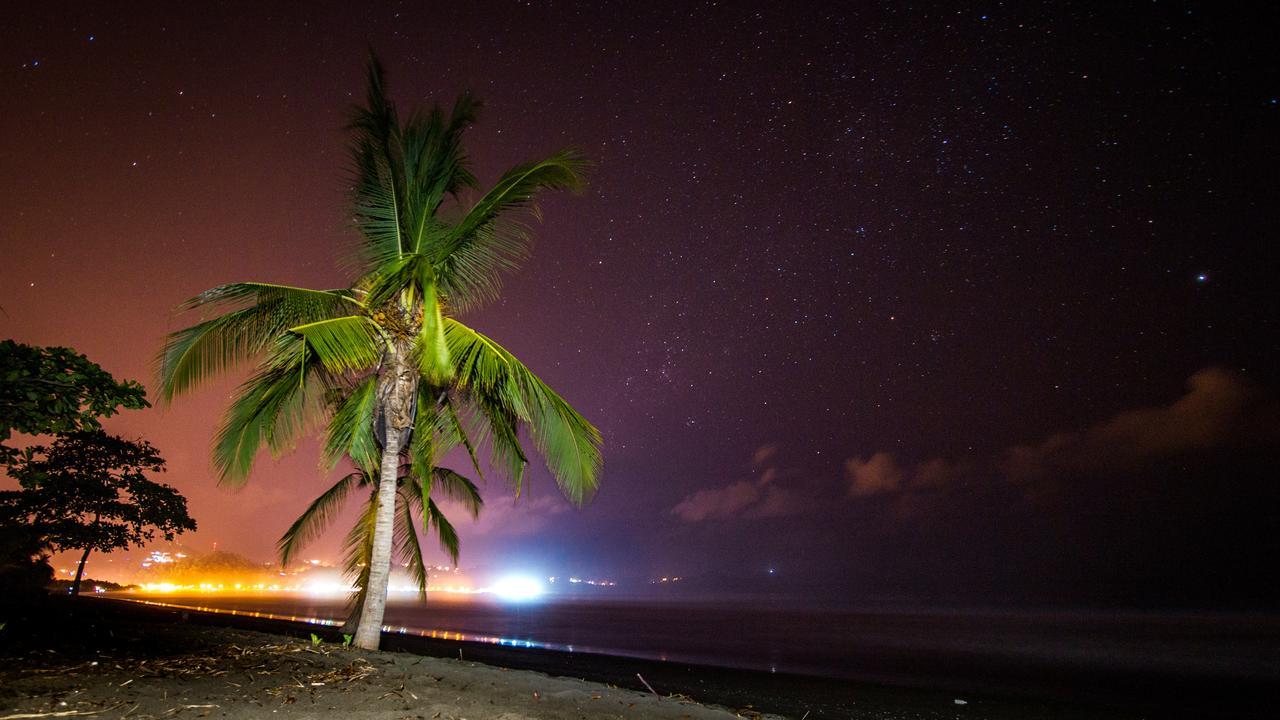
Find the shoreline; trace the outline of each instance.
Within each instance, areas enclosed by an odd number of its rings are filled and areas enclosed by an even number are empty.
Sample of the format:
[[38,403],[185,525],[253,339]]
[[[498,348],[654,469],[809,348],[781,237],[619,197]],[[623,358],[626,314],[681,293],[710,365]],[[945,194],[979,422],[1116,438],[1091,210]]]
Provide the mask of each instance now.
[[[961,689],[897,685],[763,672],[532,647],[383,632],[383,653],[367,657],[430,658],[457,666],[487,667],[498,672],[533,672],[654,698],[656,694],[732,709],[744,717],[766,712],[786,717],[932,718],[936,717],[1058,719],[1073,718],[1139,718],[1156,712],[1159,717],[1238,717],[1261,713],[1269,705],[1252,696],[1249,688],[1213,687],[1198,693],[1159,682],[1126,686],[1124,695],[1108,701],[1052,698],[1028,690],[1021,694],[969,694]],[[194,629],[258,632],[306,640],[313,632],[326,641],[325,649],[337,648],[342,640],[336,627],[258,616],[160,606],[133,600],[100,597],[83,599],[77,604],[105,618],[106,623],[144,623],[159,631]],[[1104,687],[1131,682],[1128,678],[1097,678]],[[1067,684],[1078,687],[1082,677],[1072,677]]]
[[[1132,717],[1156,711],[1162,716],[1211,717],[1265,716],[1263,709],[1280,705],[1280,686],[1261,676],[1220,676],[1113,666],[1076,665],[1062,662],[1040,662],[1017,655],[1013,646],[1007,657],[971,652],[923,655],[903,650],[888,654],[878,649],[856,659],[843,677],[701,663],[696,661],[602,652],[594,649],[487,636],[405,629],[400,632],[384,631],[383,647],[429,656],[455,658],[460,653],[486,663],[590,679],[644,691],[636,676],[641,674],[660,691],[681,694],[727,706],[754,708],[799,717],[808,712],[892,712],[899,708],[955,709],[954,700],[964,700],[972,710],[979,705],[986,717]],[[254,618],[252,611],[209,607],[215,622],[275,621],[284,625],[263,625],[275,632],[311,632],[316,626],[301,631],[284,619]],[[108,597],[102,599],[136,603],[141,601]],[[335,627],[331,639],[341,640]]]
[[67,613],[47,632],[29,622],[52,608],[41,607],[25,618],[24,627],[10,628],[0,655],[8,660],[0,665],[0,719],[91,716],[151,720],[180,717],[276,718],[281,716],[328,717],[340,714],[356,720],[387,720],[403,718],[526,720],[599,720],[622,717],[650,717],[665,720],[727,720],[742,716],[773,720],[776,716],[703,704],[679,695],[666,696],[538,672],[391,651],[370,652],[312,640],[302,627],[283,634],[205,622],[195,613],[126,607],[126,603],[102,603],[53,598],[46,604]]

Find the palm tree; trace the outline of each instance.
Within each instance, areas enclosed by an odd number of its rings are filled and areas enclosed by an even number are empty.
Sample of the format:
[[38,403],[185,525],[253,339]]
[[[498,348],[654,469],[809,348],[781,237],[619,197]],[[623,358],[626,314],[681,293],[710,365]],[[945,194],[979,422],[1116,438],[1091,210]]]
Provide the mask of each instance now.
[[[579,506],[597,488],[601,466],[599,431],[501,345],[457,320],[455,316],[496,297],[503,274],[516,268],[527,255],[538,193],[549,190],[582,188],[585,162],[570,150],[511,168],[472,203],[461,194],[480,190],[461,147],[461,133],[475,121],[480,104],[464,94],[447,117],[439,108],[401,120],[385,92],[381,65],[370,60],[367,104],[355,110],[351,121],[353,170],[352,215],[362,240],[354,261],[357,279],[348,289],[316,290],[250,281],[212,288],[181,306],[214,315],[169,336],[158,360],[162,403],[245,360],[256,361],[256,371],[239,389],[221,425],[212,455],[223,482],[243,482],[263,444],[281,453],[301,432],[325,424],[324,457],[330,468],[345,454],[378,478],[398,478],[401,452],[406,451],[428,524],[434,471],[448,441],[465,447],[478,472],[477,448],[488,445],[491,465],[512,481],[519,494],[528,461],[518,434],[525,428],[566,497]],[[397,482],[378,482],[366,596],[354,644],[372,650],[379,644],[394,535]]]

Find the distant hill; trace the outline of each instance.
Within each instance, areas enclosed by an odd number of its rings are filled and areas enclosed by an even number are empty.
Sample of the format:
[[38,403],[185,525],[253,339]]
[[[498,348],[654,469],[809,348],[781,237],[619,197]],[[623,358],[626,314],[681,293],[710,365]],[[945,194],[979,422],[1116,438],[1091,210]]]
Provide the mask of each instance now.
[[216,550],[207,554],[187,556],[172,563],[156,563],[138,573],[139,582],[169,582],[177,584],[197,584],[203,582],[254,584],[278,582],[280,575],[274,566],[255,562],[235,553]]

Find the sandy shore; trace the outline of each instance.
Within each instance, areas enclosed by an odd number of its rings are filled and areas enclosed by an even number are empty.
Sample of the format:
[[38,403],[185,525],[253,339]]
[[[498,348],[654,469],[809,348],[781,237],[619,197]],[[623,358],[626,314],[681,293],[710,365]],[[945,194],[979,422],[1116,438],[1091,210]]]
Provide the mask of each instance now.
[[681,696],[665,697],[578,680],[460,661],[397,653],[372,653],[274,635],[234,629],[183,624],[141,625],[125,622],[103,629],[110,637],[85,638],[85,644],[34,650],[6,661],[0,671],[0,719],[93,716],[136,719],[198,717],[263,718],[288,717],[407,718],[524,720],[528,719],[661,718],[693,720],[744,717],[732,710],[701,705]]

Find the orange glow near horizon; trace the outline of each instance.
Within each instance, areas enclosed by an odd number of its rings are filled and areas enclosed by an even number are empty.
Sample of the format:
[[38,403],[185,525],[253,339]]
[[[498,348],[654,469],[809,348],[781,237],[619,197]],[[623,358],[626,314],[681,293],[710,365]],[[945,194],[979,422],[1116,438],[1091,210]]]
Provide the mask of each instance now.
[[[315,597],[340,596],[355,592],[356,587],[339,582],[313,581],[299,584],[257,583],[230,583],[213,581],[194,583],[155,582],[141,583],[124,591],[133,594],[160,595],[187,594],[237,594],[250,595],[273,594],[297,594]],[[434,585],[428,584],[427,592],[461,596],[486,593],[488,589],[474,589],[460,584]],[[393,594],[411,594],[419,592],[417,585],[392,584],[387,590]]]

